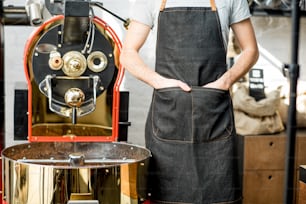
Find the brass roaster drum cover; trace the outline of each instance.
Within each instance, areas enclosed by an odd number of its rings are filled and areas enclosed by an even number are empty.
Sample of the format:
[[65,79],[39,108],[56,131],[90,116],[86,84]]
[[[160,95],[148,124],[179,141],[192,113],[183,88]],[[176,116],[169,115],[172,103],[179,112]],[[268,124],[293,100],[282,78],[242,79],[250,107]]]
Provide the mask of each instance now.
[[151,155],[150,151],[145,148],[135,145],[119,142],[103,142],[99,143],[87,142],[34,142],[13,146],[6,148],[2,151],[3,173],[3,202],[9,204],[79,204],[83,203],[100,204],[121,204],[128,200],[138,203],[142,203],[146,198],[146,174],[149,161]]

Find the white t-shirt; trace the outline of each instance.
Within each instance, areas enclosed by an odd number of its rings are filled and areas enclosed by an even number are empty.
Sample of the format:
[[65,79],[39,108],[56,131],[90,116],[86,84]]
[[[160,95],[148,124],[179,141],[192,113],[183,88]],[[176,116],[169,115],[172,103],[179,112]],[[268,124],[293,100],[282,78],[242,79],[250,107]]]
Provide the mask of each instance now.
[[[220,19],[220,22],[224,41],[226,48],[228,43],[228,38],[230,27],[233,24],[244,20],[251,17],[248,2],[247,0],[215,0],[216,5]],[[153,28],[156,26],[159,12],[162,0],[136,0],[132,7],[130,15],[130,19],[140,22],[149,26]],[[210,7],[210,0],[167,0],[166,8],[169,7]]]

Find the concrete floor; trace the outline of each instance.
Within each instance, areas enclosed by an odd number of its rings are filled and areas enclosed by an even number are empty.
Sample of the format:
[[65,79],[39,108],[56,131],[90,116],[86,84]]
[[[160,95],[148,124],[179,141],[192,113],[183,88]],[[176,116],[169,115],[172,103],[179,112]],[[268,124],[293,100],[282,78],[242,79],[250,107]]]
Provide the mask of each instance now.
[[[23,74],[23,51],[25,43],[30,34],[34,28],[22,26],[5,26],[5,68],[6,90],[6,147],[18,143],[12,139],[14,134],[13,127],[13,108],[14,100],[13,96],[14,90],[17,86],[25,86],[25,78]],[[290,63],[291,25],[291,20],[287,17],[253,17],[252,19],[259,44],[267,51],[272,54],[279,63]],[[152,89],[146,85],[132,77],[129,73],[126,73],[124,81],[121,88],[130,92],[129,120],[132,124],[129,130],[128,141],[135,144],[144,145],[144,127],[149,104],[151,97]],[[124,18],[128,17],[129,8],[133,1],[131,0],[105,0],[103,1],[105,7],[120,16]],[[305,68],[306,66],[306,59],[301,56],[305,56],[306,48],[306,19],[303,18],[301,24],[300,58],[301,72],[300,80],[306,80]],[[141,52],[146,62],[152,67],[154,66],[154,51],[155,39],[153,33],[142,49]],[[115,30],[121,39],[124,37],[125,30],[119,21],[111,17],[105,13],[101,13],[102,19],[108,19],[111,25]],[[21,5],[19,0],[10,0],[8,4]],[[275,69],[276,68],[266,62],[264,65],[265,69]],[[267,76],[268,79],[273,76]],[[262,67],[262,64],[257,65]]]

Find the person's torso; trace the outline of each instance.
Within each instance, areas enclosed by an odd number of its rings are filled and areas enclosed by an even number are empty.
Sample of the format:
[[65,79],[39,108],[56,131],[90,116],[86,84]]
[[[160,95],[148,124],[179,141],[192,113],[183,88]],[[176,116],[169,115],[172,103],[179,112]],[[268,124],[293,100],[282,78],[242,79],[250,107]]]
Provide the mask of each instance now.
[[165,7],[166,0],[164,0],[160,11],[158,23],[156,54],[156,71],[165,77],[178,79],[192,86],[202,86],[219,78],[226,70],[226,49],[224,46],[221,31],[219,17],[216,9],[214,0],[212,0],[210,6],[200,7]]
[[[222,1],[215,0],[216,5],[218,10],[221,28],[223,35],[224,46],[227,47],[228,36],[229,30],[229,17],[225,17],[229,15],[229,0],[220,0]],[[211,3],[210,0],[167,0],[167,2],[164,8],[181,7],[211,7]],[[156,10],[157,4],[153,5],[155,6],[154,10]],[[162,2],[160,1],[155,1],[158,2]]]

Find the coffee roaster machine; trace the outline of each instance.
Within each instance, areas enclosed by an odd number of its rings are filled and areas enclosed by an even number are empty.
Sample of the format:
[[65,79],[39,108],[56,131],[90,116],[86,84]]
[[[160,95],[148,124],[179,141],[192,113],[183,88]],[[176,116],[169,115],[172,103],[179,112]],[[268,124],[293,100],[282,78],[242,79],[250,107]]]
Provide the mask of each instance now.
[[[102,9],[123,21],[124,26],[128,26],[128,22],[105,8],[101,2],[95,2],[87,0],[46,0],[44,5],[34,0],[28,2],[24,8],[6,7],[2,5],[2,27],[7,24],[19,24],[37,26],[26,43],[24,51],[24,71],[27,80],[28,114],[27,135],[28,143],[6,147],[2,144],[2,204],[32,203],[41,204],[82,204],[86,203],[97,204],[143,203],[146,199],[146,171],[150,157],[150,151],[142,147],[126,143],[128,122],[127,116],[128,100],[128,93],[119,91],[124,72],[119,61],[121,42],[112,28],[108,23],[94,14],[94,8]],[[42,9],[47,9],[51,17],[43,20]],[[3,74],[3,46],[1,62]],[[4,113],[4,104],[1,104],[1,113]],[[4,89],[2,84],[2,95],[4,98]],[[0,121],[4,123],[4,115]],[[1,39],[3,45],[5,40]],[[1,73],[3,83],[4,77]]]

